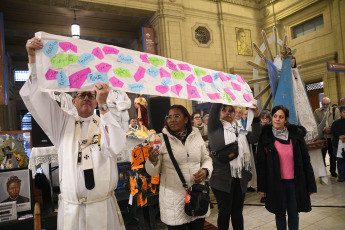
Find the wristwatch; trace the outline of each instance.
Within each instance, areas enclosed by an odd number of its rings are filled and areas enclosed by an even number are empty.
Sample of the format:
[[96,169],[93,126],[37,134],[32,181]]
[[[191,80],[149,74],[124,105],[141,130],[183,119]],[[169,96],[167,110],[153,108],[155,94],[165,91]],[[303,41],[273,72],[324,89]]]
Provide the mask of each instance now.
[[99,107],[99,110],[102,111],[106,111],[108,109],[108,105],[106,104],[102,105],[104,106]]

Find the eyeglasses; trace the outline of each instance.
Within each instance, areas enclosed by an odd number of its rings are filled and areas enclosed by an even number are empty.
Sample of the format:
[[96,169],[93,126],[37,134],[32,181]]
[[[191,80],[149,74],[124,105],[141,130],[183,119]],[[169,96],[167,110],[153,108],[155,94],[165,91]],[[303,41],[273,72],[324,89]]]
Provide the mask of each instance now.
[[323,106],[329,106],[331,104],[326,104],[322,103]]
[[94,100],[96,98],[96,94],[88,93],[79,93],[81,94],[77,94],[77,96],[79,99],[83,99],[87,96],[89,100]]
[[174,118],[175,119],[177,119],[181,117],[181,115],[177,114],[173,114],[175,115],[169,115],[165,116],[166,121],[167,120],[170,120]]
[[199,116],[195,116],[194,119],[201,119],[201,117]]

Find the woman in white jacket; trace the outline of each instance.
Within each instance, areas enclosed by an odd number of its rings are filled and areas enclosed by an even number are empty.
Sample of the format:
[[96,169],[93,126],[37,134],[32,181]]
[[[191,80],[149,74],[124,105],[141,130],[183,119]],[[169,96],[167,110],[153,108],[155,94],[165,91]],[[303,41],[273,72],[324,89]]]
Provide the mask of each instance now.
[[[171,106],[165,119],[165,126],[161,132],[167,134],[174,156],[189,187],[194,183],[202,183],[209,178],[212,172],[212,162],[203,140],[198,129],[191,126],[191,118],[186,108],[180,105]],[[185,214],[184,209],[186,192],[170,158],[164,140],[160,151],[151,148],[149,152],[149,158],[145,165],[147,171],[152,177],[161,173],[159,201],[161,221],[168,225],[168,230],[183,229],[187,229],[200,230],[204,228],[205,217],[209,215],[210,209],[205,216],[192,217]]]

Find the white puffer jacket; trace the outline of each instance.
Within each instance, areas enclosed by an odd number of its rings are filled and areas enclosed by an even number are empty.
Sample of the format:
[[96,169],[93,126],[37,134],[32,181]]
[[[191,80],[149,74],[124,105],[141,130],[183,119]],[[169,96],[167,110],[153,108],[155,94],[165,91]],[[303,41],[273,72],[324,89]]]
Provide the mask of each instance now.
[[[159,200],[161,221],[168,225],[173,225],[171,226],[186,224],[200,217],[191,217],[184,213],[185,197],[186,192],[170,158],[163,139],[158,162],[154,165],[148,160],[145,165],[146,171],[152,176],[161,173],[160,181]],[[181,141],[172,135],[164,128],[162,132],[168,135],[172,150],[176,160],[189,187],[192,185],[193,174],[194,174],[199,170],[203,168],[207,169],[209,174],[208,173],[207,181],[210,177],[213,169],[212,163],[212,159],[210,158],[204,142],[198,129],[193,127],[193,131],[189,135],[186,140],[186,141],[184,146]],[[210,208],[207,214],[203,217],[207,217],[210,213]]]

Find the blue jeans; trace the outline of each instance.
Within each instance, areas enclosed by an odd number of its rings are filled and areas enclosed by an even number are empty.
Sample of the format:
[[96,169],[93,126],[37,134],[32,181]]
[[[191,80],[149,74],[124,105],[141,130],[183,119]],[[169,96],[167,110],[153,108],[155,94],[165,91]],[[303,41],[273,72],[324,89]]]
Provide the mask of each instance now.
[[[297,204],[295,190],[295,185],[294,180],[286,180],[282,179],[283,197],[283,208],[286,213],[287,210],[288,216],[288,226],[289,230],[298,230],[299,226],[299,215],[297,209]],[[275,217],[277,230],[285,230],[287,229],[286,222],[286,215],[282,216],[278,216],[276,215]]]
[[[339,178],[345,179],[345,159],[337,157],[336,157],[337,161],[338,177]],[[334,145],[333,147],[333,151],[335,155],[336,156],[337,156],[337,149]]]

